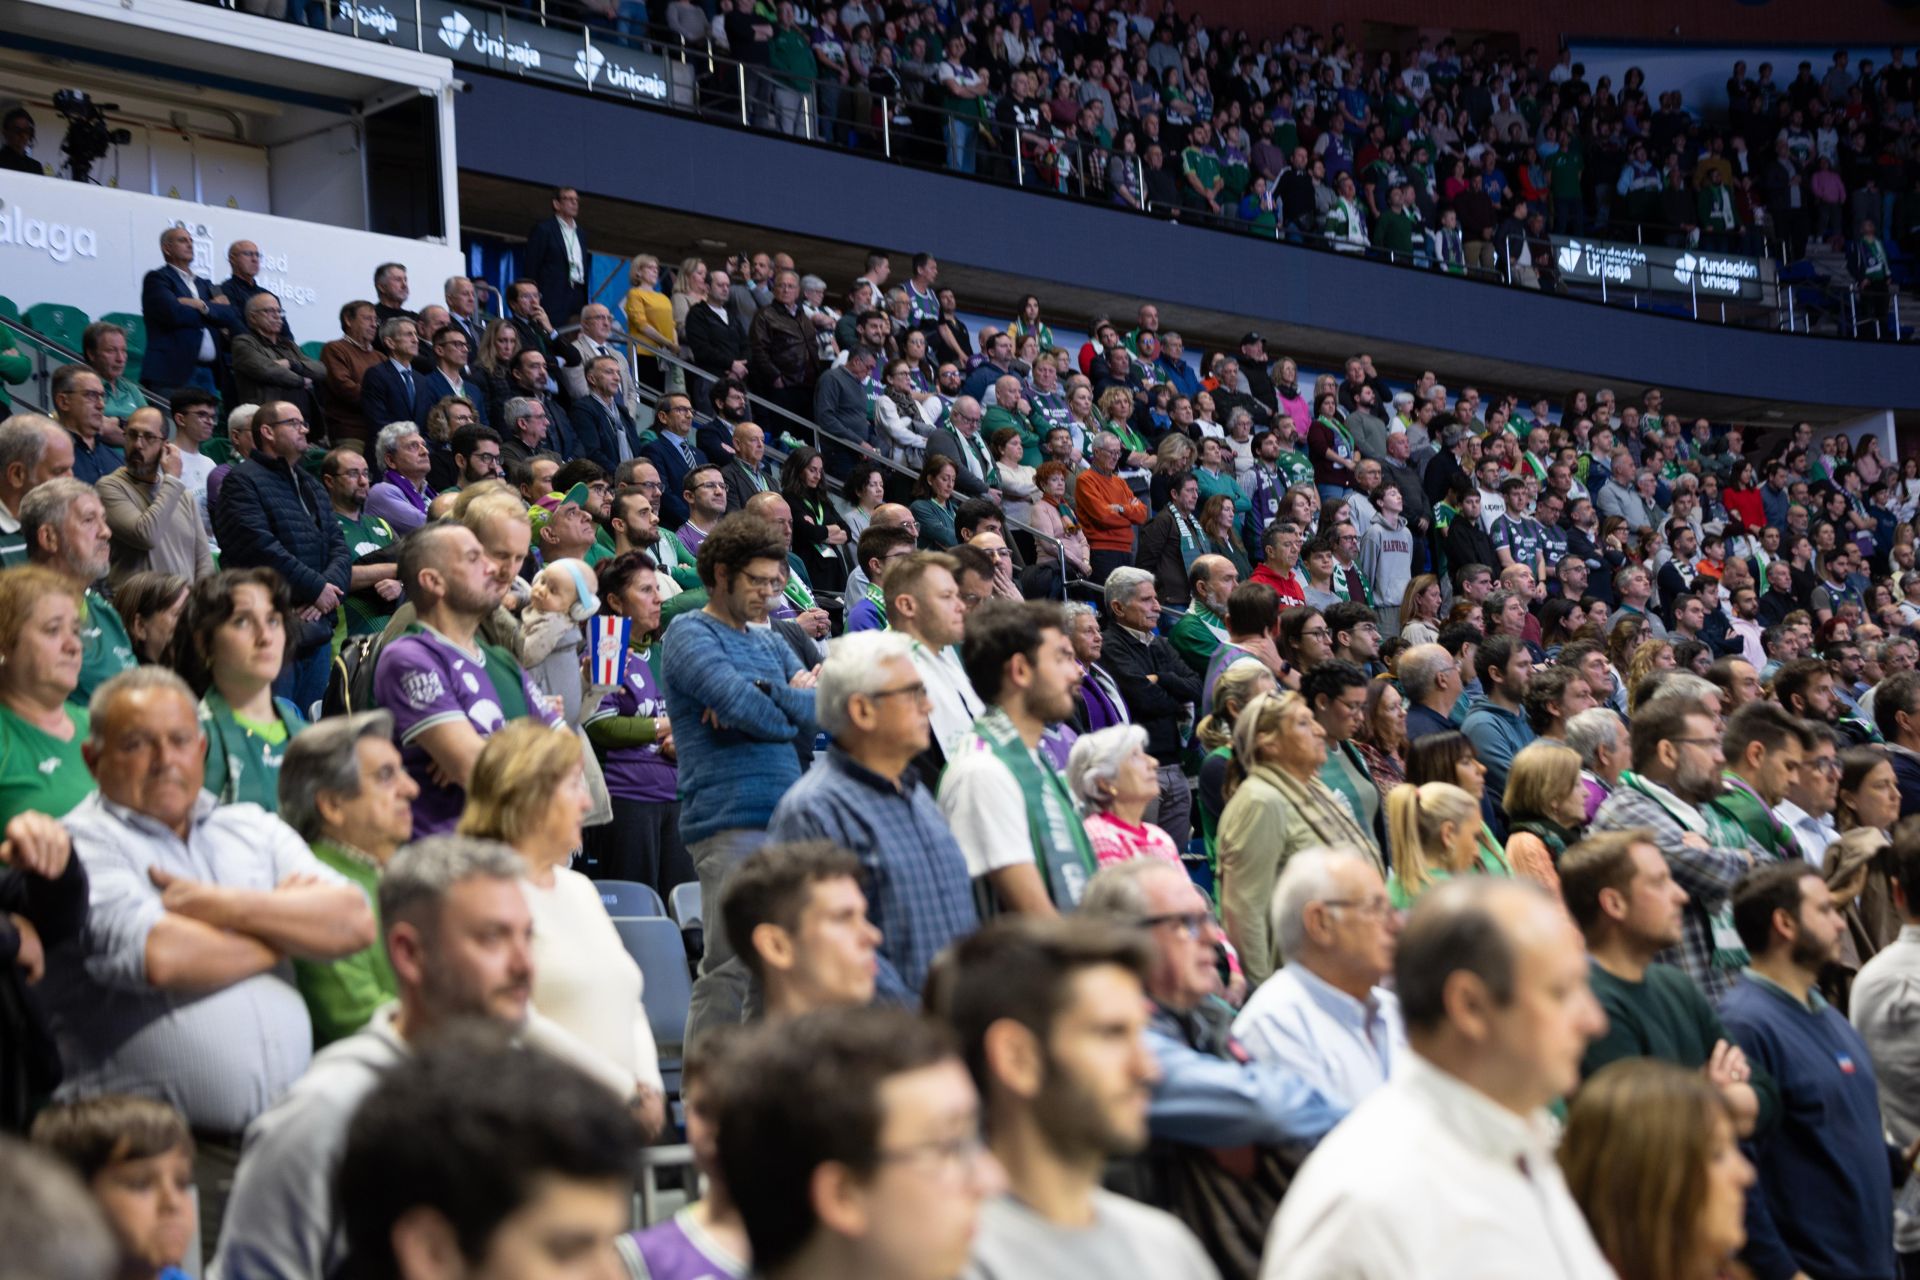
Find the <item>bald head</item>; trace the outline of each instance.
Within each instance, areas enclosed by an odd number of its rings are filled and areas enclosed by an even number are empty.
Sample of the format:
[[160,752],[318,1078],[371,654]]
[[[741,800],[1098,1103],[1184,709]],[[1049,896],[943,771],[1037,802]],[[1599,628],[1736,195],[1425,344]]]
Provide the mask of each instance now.
[[744,510],[749,514],[764,520],[780,529],[787,544],[791,549],[793,528],[791,510],[785,499],[778,493],[770,490],[753,495],[744,505]]
[[883,503],[875,509],[869,521],[869,527],[905,527],[914,521],[911,511],[906,505],[895,503]]

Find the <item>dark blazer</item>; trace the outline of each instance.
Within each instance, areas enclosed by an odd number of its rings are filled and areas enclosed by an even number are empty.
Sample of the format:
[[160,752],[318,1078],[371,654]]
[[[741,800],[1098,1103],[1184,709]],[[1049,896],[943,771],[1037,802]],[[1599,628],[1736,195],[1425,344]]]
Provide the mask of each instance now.
[[718,375],[726,375],[734,361],[747,360],[748,350],[745,335],[729,316],[724,318],[716,314],[705,303],[695,303],[688,310],[683,337],[693,354],[693,362],[702,370]]
[[535,349],[546,355],[549,363],[549,373],[557,376],[558,367],[581,364],[581,357],[577,348],[571,343],[553,338],[542,332],[532,323],[516,315],[508,315],[509,322],[519,333],[522,347]]
[[142,364],[141,384],[165,391],[189,384],[197,366],[203,331],[214,331],[216,354],[220,353],[223,336],[244,330],[238,315],[229,304],[213,304],[214,288],[206,278],[194,277],[194,294],[209,305],[205,314],[180,302],[182,284],[179,275],[169,267],[149,271],[143,279],[141,311],[148,331],[147,347]]
[[943,426],[933,430],[929,435],[924,457],[929,461],[937,455],[952,458],[957,466],[956,488],[958,492],[969,497],[980,497],[986,494],[988,486],[968,469],[965,447],[951,428]]
[[750,470],[744,462],[737,459],[723,467],[723,474],[728,490],[728,512],[742,510],[747,500],[759,492],[779,489],[778,477],[763,469],[760,474],[761,486],[755,486]]
[[1164,637],[1155,635],[1150,644],[1144,644],[1110,617],[1105,620],[1102,664],[1119,688],[1132,720],[1148,731],[1147,751],[1161,764],[1179,764],[1183,748],[1179,725],[1188,703],[1196,702],[1202,695],[1202,683]]
[[625,408],[616,401],[611,414],[595,396],[587,395],[576,400],[571,411],[571,423],[581,448],[610,474],[617,470],[620,456],[619,441],[624,435],[628,456],[639,456],[642,451],[638,430]]
[[507,401],[518,398],[537,399],[544,406],[548,420],[548,431],[539,451],[555,453],[562,458],[582,456],[570,416],[556,398],[544,392],[530,395],[508,379],[509,391],[504,395],[496,395],[491,405],[492,421],[500,423],[499,430],[503,437],[503,450],[506,440],[512,436],[504,412]]
[[[423,378],[416,374],[415,420],[424,426],[428,413],[442,399],[454,394],[452,385],[445,375],[437,369]],[[464,377],[461,394],[474,405],[479,425],[491,426],[488,388],[471,377]]]
[[[542,302],[550,318],[564,326],[584,304],[585,284],[576,287],[570,283],[570,268],[560,221],[556,215],[533,224],[527,241],[524,274],[539,286]],[[590,252],[584,230],[576,221],[575,231],[581,246],[583,275],[590,262]]]
[[[659,504],[661,528],[677,529],[688,520],[689,512],[683,493],[684,480],[694,465],[688,462],[675,439],[667,433],[661,433],[642,450],[642,456],[653,462],[661,476],[663,489]],[[687,444],[700,465],[707,460],[689,438]]]
[[[1182,545],[1174,508],[1169,504],[1140,530],[1134,564],[1154,575],[1157,597],[1162,603],[1185,609],[1191,601],[1187,568],[1183,560]],[[1200,549],[1196,554],[1206,554],[1209,550],[1203,535],[1198,535],[1196,516],[1194,522]]]
[[389,358],[369,369],[362,380],[361,413],[374,436],[389,423],[404,420],[423,421],[418,405],[427,380],[415,372],[401,373]]

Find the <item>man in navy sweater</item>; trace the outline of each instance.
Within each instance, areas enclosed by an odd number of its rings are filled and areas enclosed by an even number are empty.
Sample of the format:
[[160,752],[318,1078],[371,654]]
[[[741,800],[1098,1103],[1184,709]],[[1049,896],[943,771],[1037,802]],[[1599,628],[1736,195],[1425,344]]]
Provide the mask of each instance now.
[[1786,1280],[1798,1276],[1858,1280],[1896,1276],[1892,1229],[1892,1189],[1911,1159],[1884,1141],[1874,1072],[1866,1046],[1846,1019],[1823,1000],[1814,985],[1823,966],[1838,958],[1848,925],[1819,871],[1801,860],[1767,864],[1745,875],[1732,894],[1734,924],[1752,963],[1719,1005],[1723,1024],[1754,1065],[1775,1080],[1780,1096],[1779,1122],[1750,1146],[1760,1183],[1748,1199],[1748,1242],[1741,1258],[1759,1280]]

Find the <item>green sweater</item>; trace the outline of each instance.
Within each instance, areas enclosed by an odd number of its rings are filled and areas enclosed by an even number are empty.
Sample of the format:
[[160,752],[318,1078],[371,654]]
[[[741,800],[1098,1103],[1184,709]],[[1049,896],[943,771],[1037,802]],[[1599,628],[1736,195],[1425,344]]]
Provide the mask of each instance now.
[[[1682,970],[1670,964],[1650,963],[1641,982],[1622,979],[1594,963],[1589,966],[1590,987],[1609,1019],[1606,1032],[1589,1043],[1582,1065],[1583,1079],[1618,1059],[1645,1057],[1666,1061],[1694,1071],[1707,1065],[1717,1041],[1732,1041],[1712,1006]],[[1759,1100],[1758,1130],[1765,1131],[1772,1124],[1780,1103],[1777,1088],[1761,1064],[1750,1062],[1750,1081]]]
[[380,1006],[397,998],[397,982],[385,950],[378,918],[378,884],[381,870],[367,856],[323,840],[311,846],[317,859],[362,889],[376,915],[376,941],[367,948],[334,962],[294,961],[296,985],[311,1014],[315,1050],[361,1030]]
[[[1223,642],[1221,637],[1225,630],[1224,622],[1203,604],[1196,601],[1174,626],[1168,636],[1169,643],[1195,673],[1204,679],[1214,654]],[[1203,718],[1211,708],[1200,708],[1197,713]]]

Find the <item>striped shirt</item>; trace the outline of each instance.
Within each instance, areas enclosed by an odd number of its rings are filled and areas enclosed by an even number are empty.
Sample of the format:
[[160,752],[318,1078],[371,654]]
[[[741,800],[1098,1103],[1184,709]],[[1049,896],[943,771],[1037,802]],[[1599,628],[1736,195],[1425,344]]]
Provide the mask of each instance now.
[[181,1110],[195,1129],[236,1136],[305,1072],[313,1050],[310,1021],[289,961],[217,991],[193,995],[157,990],[147,981],[146,944],[150,933],[166,912],[148,871],[157,865],[177,876],[226,887],[270,891],[291,874],[304,873],[337,885],[346,881],[319,861],[291,827],[252,803],[217,806],[211,792],[202,791],[184,843],[161,823],[93,793],[63,820],[90,880],[89,920],[79,942],[54,951],[41,992],[67,1070],[61,1098],[127,1093],[163,1099]]

